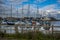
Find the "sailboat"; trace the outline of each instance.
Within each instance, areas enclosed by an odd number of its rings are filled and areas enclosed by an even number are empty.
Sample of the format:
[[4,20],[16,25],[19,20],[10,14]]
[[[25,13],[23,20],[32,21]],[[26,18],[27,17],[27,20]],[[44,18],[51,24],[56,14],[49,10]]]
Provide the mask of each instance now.
[[11,5],[11,19],[7,21],[7,25],[14,25],[15,24],[12,20],[12,3]]

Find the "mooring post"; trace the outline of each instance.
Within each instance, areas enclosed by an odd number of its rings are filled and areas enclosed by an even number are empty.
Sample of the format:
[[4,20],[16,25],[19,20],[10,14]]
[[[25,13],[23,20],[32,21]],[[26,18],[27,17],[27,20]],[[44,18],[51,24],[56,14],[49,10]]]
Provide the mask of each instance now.
[[18,34],[19,33],[18,30],[18,25],[19,24],[15,25],[15,33]]
[[52,40],[54,40],[53,28],[53,24],[52,27]]

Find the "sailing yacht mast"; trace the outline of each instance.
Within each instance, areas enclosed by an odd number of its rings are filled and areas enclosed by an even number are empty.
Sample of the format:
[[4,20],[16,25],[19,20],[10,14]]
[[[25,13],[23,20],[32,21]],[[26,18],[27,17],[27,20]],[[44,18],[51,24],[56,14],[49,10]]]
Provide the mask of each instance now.
[[23,3],[22,5],[22,18],[24,18],[24,14],[23,9],[24,11],[23,7]]
[[37,0],[37,15],[35,16],[39,17],[38,13],[39,15],[39,9],[38,5],[39,1]]
[[18,7],[17,9],[17,19],[18,17]]
[[4,9],[4,14],[2,15],[5,15],[4,18],[8,16],[5,14],[5,7]]
[[11,19],[12,17],[12,3],[11,5]]
[[29,16],[30,12],[30,2],[28,5],[28,10],[27,17],[31,17]]

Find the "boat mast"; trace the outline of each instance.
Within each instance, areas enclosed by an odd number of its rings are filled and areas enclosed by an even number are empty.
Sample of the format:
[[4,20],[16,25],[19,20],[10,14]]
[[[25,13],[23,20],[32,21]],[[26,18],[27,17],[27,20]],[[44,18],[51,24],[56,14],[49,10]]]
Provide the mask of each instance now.
[[18,7],[17,9],[17,19],[18,17]]
[[8,16],[5,14],[5,7],[4,9],[4,14],[2,15],[5,15],[4,18]]
[[35,16],[39,17],[38,13],[39,15],[39,6],[38,5],[39,1],[37,0],[37,15]]
[[11,5],[11,19],[12,17],[12,3]]
[[22,18],[24,18],[24,14],[23,9],[24,11],[23,7],[23,3],[22,5]]
[[28,10],[27,17],[31,17],[29,16],[30,14],[30,1],[28,5]]

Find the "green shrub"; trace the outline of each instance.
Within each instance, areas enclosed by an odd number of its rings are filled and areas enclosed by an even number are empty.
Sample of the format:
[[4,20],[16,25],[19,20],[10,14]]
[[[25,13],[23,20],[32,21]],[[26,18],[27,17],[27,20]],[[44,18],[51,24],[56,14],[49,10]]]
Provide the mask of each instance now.
[[[55,37],[51,35],[53,34],[46,35],[38,31],[34,32],[31,32],[23,33],[11,34],[5,34],[4,37],[9,38],[11,38],[23,40],[54,40],[52,39],[56,40],[60,40],[60,34],[59,34]],[[55,33],[54,35],[56,35]]]

